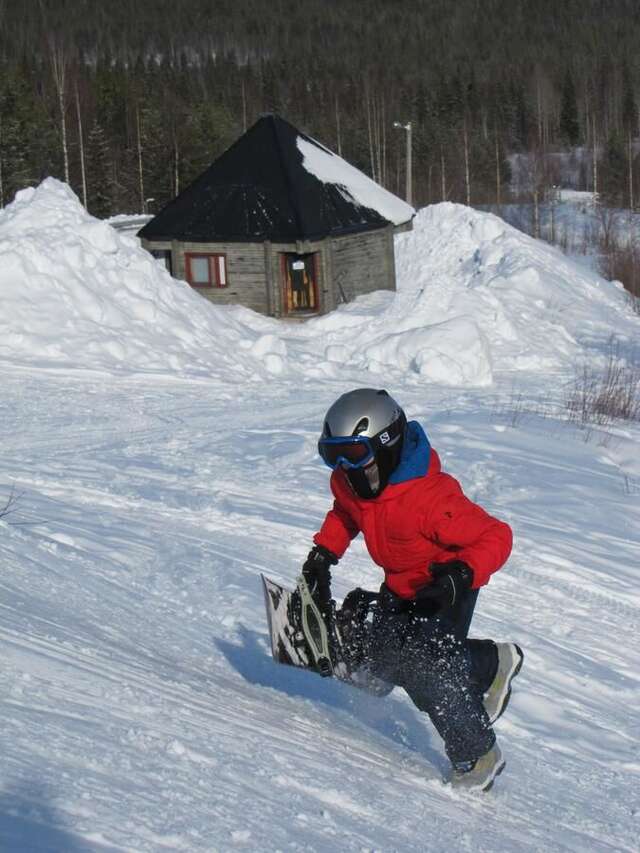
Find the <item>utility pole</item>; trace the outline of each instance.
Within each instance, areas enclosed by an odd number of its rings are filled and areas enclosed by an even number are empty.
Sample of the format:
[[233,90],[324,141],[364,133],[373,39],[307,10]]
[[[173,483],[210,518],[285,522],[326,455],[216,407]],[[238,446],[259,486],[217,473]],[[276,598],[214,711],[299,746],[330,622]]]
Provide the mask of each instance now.
[[412,205],[412,125],[410,121],[406,125],[396,121],[393,123],[393,127],[402,129],[406,131],[406,183],[405,198],[408,204]]

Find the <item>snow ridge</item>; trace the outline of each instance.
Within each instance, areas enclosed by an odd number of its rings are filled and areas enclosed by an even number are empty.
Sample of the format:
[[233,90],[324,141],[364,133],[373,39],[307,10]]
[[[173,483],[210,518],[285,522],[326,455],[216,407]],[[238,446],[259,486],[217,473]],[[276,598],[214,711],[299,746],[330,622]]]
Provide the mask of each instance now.
[[557,250],[523,235],[496,217],[446,202],[418,212],[412,232],[396,236],[398,293],[379,292],[359,298],[327,316],[294,327],[238,307],[215,307],[182,282],[177,282],[130,237],[89,216],[68,187],[50,178],[36,189],[24,190],[0,215],[0,287],[4,305],[0,320],[0,358],[17,365],[72,367],[122,373],[215,377],[234,383],[238,379],[259,379],[272,375],[295,375],[311,379],[343,376],[346,364],[357,371],[453,386],[491,386],[495,371],[568,371],[584,354],[599,358],[603,338],[613,330],[623,343],[637,336],[638,325],[621,288],[572,263]]

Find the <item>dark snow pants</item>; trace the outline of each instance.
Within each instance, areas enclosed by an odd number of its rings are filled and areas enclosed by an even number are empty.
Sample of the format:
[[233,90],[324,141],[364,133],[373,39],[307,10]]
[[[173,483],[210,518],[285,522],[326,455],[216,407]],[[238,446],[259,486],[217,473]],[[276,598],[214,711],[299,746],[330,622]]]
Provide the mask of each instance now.
[[498,664],[496,644],[491,640],[468,639],[468,634],[479,592],[479,589],[467,591],[460,599],[456,607],[441,614],[443,621],[451,626],[451,630],[458,639],[466,641],[470,659],[472,680],[481,694],[485,693],[491,684],[496,673]]
[[466,639],[478,591],[469,591],[454,612],[447,611],[428,616],[412,603],[399,599],[392,594],[381,594],[375,607],[368,646],[367,662],[374,675],[405,689],[418,709],[427,713],[444,742],[447,755],[454,765],[476,760],[493,746],[495,739],[482,703],[482,696],[493,679],[497,665],[497,651],[492,641]]

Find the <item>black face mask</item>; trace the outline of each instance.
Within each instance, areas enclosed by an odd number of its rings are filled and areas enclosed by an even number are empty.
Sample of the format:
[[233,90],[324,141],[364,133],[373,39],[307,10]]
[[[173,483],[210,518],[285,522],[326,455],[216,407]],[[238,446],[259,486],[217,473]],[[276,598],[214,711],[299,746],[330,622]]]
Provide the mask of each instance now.
[[399,464],[402,450],[403,441],[401,437],[393,446],[380,449],[376,455],[376,460],[365,468],[356,468],[345,471],[347,479],[356,495],[365,500],[372,499],[380,495],[388,483],[392,474]]
[[346,476],[348,481],[356,495],[363,499],[372,499],[379,495],[386,484],[382,485],[380,479],[378,465],[374,462],[365,468],[352,469],[345,471]]

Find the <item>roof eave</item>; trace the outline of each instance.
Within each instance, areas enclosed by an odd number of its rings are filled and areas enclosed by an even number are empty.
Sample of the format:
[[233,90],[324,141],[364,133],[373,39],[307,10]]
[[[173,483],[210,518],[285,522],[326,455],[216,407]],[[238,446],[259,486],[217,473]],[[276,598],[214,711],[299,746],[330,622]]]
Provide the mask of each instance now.
[[185,243],[244,243],[262,243],[266,242],[279,243],[287,243],[319,241],[329,238],[348,236],[360,233],[366,233],[399,226],[385,220],[379,223],[363,223],[329,231],[303,234],[282,234],[274,233],[266,235],[213,235],[202,238],[178,234],[154,234],[144,233],[145,227],[137,233],[140,238],[150,241],[164,242],[176,240]]

